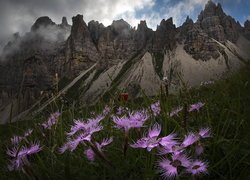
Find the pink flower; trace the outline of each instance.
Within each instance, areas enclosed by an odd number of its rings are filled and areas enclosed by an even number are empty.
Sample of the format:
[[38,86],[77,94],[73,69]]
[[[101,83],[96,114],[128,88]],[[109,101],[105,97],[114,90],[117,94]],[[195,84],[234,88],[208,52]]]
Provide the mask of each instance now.
[[11,139],[11,143],[14,145],[18,145],[24,138],[25,137],[19,136],[13,136]]
[[160,102],[158,101],[150,105],[150,107],[153,112],[154,116],[155,116],[159,115],[161,110],[160,106]]
[[[102,152],[104,147],[108,145],[113,142],[113,138],[111,137],[112,138],[107,138],[103,139],[101,143],[100,144],[97,142],[95,143],[97,148],[100,152]],[[84,153],[86,156],[88,160],[93,161],[95,160],[95,156],[96,156],[95,152],[90,148],[88,148],[88,149],[84,151]]]
[[207,173],[207,166],[208,166],[206,162],[202,162],[202,161],[197,160],[193,162],[192,162],[190,166],[187,168],[187,172],[188,172],[194,175],[199,175],[203,173]]
[[203,128],[199,130],[199,133],[198,133],[201,138],[206,138],[211,137],[211,135],[210,128]]
[[174,154],[171,156],[172,160],[167,160],[169,159],[164,158],[158,162],[158,166],[160,171],[161,172],[163,177],[167,179],[169,178],[173,178],[177,176],[178,174],[178,168],[181,167],[185,167],[185,168],[189,167],[191,163],[188,157],[184,154]]
[[197,156],[198,154],[198,156],[202,154],[204,151],[204,150],[203,146],[199,143],[199,144],[195,146],[195,152]]
[[104,109],[103,110],[102,114],[105,116],[107,116],[111,111],[110,107],[106,105]]
[[148,118],[146,111],[139,111],[135,112],[129,113],[129,116],[117,117],[119,116],[113,116],[113,121],[116,125],[117,128],[124,128],[125,132],[127,132],[132,128],[139,128],[143,127],[143,125]]
[[21,146],[21,148],[15,148],[9,149],[7,151],[7,155],[8,155],[13,158],[10,162],[12,163],[8,166],[8,167],[10,171],[15,170],[20,170],[26,165],[30,165],[30,164],[27,157],[33,154],[37,153],[42,150],[39,143],[37,142],[38,143],[33,143],[29,148],[25,146]]
[[183,110],[183,107],[177,107],[177,108],[171,111],[170,116],[171,117],[175,116],[176,114],[178,117],[178,113]]
[[147,136],[140,139],[134,144],[130,145],[131,147],[136,148],[147,148],[148,151],[150,151],[154,148],[159,146],[159,142],[162,140],[157,138],[160,134],[161,130],[161,126],[157,123],[155,123],[153,127],[149,129],[148,134]]
[[31,135],[33,131],[33,129],[29,129],[24,133],[24,137],[27,137]]
[[121,106],[115,111],[117,111],[116,114],[119,115],[120,115],[129,111],[130,110],[126,107],[121,107]]
[[60,115],[60,113],[58,112],[54,112],[56,113],[51,114],[47,121],[48,122],[45,122],[41,124],[44,129],[51,129],[53,125],[55,125],[58,120],[58,119]]
[[197,136],[197,135],[193,133],[189,133],[189,134],[185,136],[184,140],[181,145],[181,146],[186,147],[187,147],[197,142],[198,140],[199,142],[199,136]]
[[83,132],[93,134],[91,133],[97,132],[101,130],[102,130],[103,127],[99,124],[102,119],[104,119],[104,116],[98,116],[95,118],[91,118],[87,120],[89,121],[85,122],[81,120],[75,120],[74,122],[74,126],[71,127],[71,131],[68,133],[66,133],[70,136],[71,136],[77,133],[78,132]]
[[76,137],[77,138],[71,139],[69,138],[67,142],[60,148],[59,149],[59,153],[63,153],[67,150],[71,151],[71,152],[75,150],[79,144],[85,144],[84,141],[90,141],[91,139],[91,135],[89,134],[81,134]]
[[205,104],[205,103],[198,102],[198,103],[190,105],[190,107],[188,111],[191,112],[195,110],[199,111]]

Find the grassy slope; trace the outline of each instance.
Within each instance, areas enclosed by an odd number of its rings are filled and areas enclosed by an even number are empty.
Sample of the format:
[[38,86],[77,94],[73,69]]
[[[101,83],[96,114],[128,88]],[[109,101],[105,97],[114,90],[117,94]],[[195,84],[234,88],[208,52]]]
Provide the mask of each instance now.
[[[219,81],[212,85],[188,91],[182,91],[181,95],[177,97],[166,97],[162,94],[160,97],[162,108],[162,112],[160,116],[152,119],[147,123],[151,124],[157,121],[162,125],[163,129],[161,135],[165,135],[174,131],[178,132],[180,136],[185,136],[185,131],[182,127],[182,115],[174,118],[169,118],[167,114],[173,108],[180,105],[194,103],[199,101],[207,103],[200,112],[188,114],[188,131],[197,130],[201,127],[207,126],[211,127],[214,137],[205,141],[206,149],[202,159],[206,159],[209,163],[209,174],[203,177],[207,179],[249,179],[250,161],[250,79],[250,71],[249,66],[233,76],[227,79]],[[86,159],[83,153],[84,149],[79,147],[72,153],[58,154],[57,150],[65,141],[65,131],[69,131],[72,119],[82,117],[88,117],[90,111],[100,112],[104,104],[100,103],[94,107],[86,108],[76,108],[72,106],[64,109],[61,117],[55,129],[46,133],[45,137],[40,135],[37,123],[46,120],[49,110],[32,121],[27,121],[6,125],[0,126],[0,178],[5,179],[27,179],[21,172],[8,172],[6,168],[8,161],[5,153],[6,147],[10,145],[9,141],[13,134],[21,135],[27,128],[33,128],[37,131],[32,135],[30,140],[34,140],[39,139],[43,145],[43,151],[31,158],[31,162],[34,162],[34,172],[42,179],[144,179],[155,179],[160,178],[155,169],[155,163],[157,159],[156,150],[149,154],[146,150],[129,148],[126,159],[122,154],[122,149],[123,133],[118,130],[111,128],[113,124],[108,116],[105,120],[105,129],[99,134],[94,135],[95,139],[99,139],[102,137],[114,136],[114,143],[105,149],[106,154],[114,164],[115,168],[110,168],[98,160],[93,163],[89,163]],[[144,107],[155,101],[158,97],[152,98],[147,97],[135,101],[131,101],[125,105],[133,109]],[[130,134],[130,142],[139,138],[142,133],[147,131],[148,128],[144,128],[141,133],[133,129]]]

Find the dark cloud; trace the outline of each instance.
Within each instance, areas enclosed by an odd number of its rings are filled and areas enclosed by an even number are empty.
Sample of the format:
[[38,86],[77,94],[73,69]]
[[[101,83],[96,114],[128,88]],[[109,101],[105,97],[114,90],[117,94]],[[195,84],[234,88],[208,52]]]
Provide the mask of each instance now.
[[6,40],[10,35],[16,32],[20,32],[21,36],[25,32],[29,31],[32,25],[38,17],[45,16],[49,16],[55,23],[60,23],[63,16],[66,16],[70,24],[71,22],[71,18],[77,14],[83,14],[85,21],[96,20],[100,21],[107,25],[107,24],[112,22],[112,20],[122,16],[125,13],[129,14],[133,19],[136,9],[144,8],[142,7],[147,6],[152,6],[156,0],[114,0],[73,0],[0,0],[0,41]]

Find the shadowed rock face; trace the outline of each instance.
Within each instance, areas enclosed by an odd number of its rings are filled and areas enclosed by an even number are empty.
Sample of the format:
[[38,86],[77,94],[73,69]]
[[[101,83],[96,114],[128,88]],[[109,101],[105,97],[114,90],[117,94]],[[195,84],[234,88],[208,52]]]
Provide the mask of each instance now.
[[72,23],[71,33],[67,41],[66,42],[65,52],[64,67],[64,74],[62,73],[63,76],[75,77],[77,75],[83,70],[88,68],[98,61],[100,58],[99,52],[98,52],[96,47],[93,41],[89,30],[87,25],[84,21],[82,15],[78,15],[72,18],[73,25]]
[[167,20],[162,20],[159,26],[158,25],[155,34],[154,32],[153,43],[153,51],[158,51],[173,50],[176,44],[176,42],[175,37],[177,32],[176,29],[175,25],[173,24],[173,20],[174,19],[170,18]]
[[[97,72],[101,72],[114,67],[119,64],[119,70],[126,71],[121,66],[127,62],[132,62],[136,64],[143,58],[146,52],[149,52],[148,56],[153,65],[157,64],[156,70],[163,71],[161,61],[165,54],[170,54],[176,52],[177,47],[182,46],[182,49],[198,61],[209,61],[211,58],[216,59],[226,54],[224,45],[229,42],[236,44],[238,38],[242,35],[250,40],[250,22],[246,21],[244,28],[231,17],[225,14],[220,4],[216,4],[209,0],[204,10],[200,14],[196,23],[188,17],[181,27],[176,28],[173,22],[172,18],[162,20],[155,31],[147,27],[146,21],[141,21],[138,25],[137,29],[131,27],[127,22],[122,19],[114,21],[110,26],[106,27],[102,24],[96,21],[90,21],[87,26],[82,15],[77,15],[72,18],[72,26],[68,24],[67,19],[63,16],[61,24],[55,24],[50,18],[45,16],[38,18],[32,27],[30,32],[21,37],[17,34],[13,35],[12,39],[5,47],[0,63],[0,97],[2,105],[5,104],[15,97],[19,96],[21,88],[22,99],[28,106],[39,97],[40,91],[52,91],[55,87],[55,74],[58,74],[59,79],[64,77],[71,79],[77,76],[80,72],[85,70],[97,63]],[[148,62],[146,57],[144,64],[146,68]],[[141,68],[138,72],[142,72],[146,74]],[[26,101],[26,97],[33,97]],[[156,59],[154,55],[160,55]],[[160,75],[162,72],[155,72]],[[131,64],[127,63],[127,67]]]
[[250,22],[248,19],[244,24],[244,35],[249,41],[250,39]]
[[42,17],[38,18],[34,24],[31,28],[31,31],[35,31],[41,27],[42,26],[44,27],[51,26],[57,25],[47,16]]

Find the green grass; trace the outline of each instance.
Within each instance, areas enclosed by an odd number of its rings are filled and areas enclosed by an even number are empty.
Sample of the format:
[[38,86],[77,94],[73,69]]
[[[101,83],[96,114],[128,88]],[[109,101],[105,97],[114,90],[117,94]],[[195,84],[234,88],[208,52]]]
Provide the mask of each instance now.
[[[209,165],[209,174],[202,176],[202,179],[223,179],[227,180],[234,179],[250,179],[250,113],[250,71],[249,66],[236,73],[227,78],[219,81],[214,84],[199,88],[188,90],[183,90],[179,96],[172,96],[166,97],[163,93],[156,97],[145,97],[127,102],[117,102],[113,105],[107,104],[114,108],[122,105],[134,109],[145,108],[160,98],[162,110],[160,116],[151,119],[147,122],[147,126],[156,122],[161,124],[163,128],[161,134],[162,136],[173,132],[177,132],[181,138],[186,134],[183,124],[183,117],[181,113],[179,117],[168,118],[168,112],[175,107],[198,102],[204,102],[205,104],[201,111],[188,114],[187,119],[187,127],[188,131],[196,131],[201,127],[210,127],[212,130],[213,137],[204,141],[205,151],[201,158],[208,161]],[[22,172],[11,172],[7,171],[8,158],[5,152],[7,147],[10,147],[10,139],[14,134],[18,135],[22,135],[25,130],[29,128],[35,129],[29,140],[39,140],[43,146],[43,151],[30,158],[33,170],[40,179],[159,179],[160,177],[156,170],[156,162],[158,158],[156,149],[149,153],[144,149],[135,149],[129,148],[126,157],[123,156],[122,147],[124,137],[124,133],[120,130],[113,128],[113,124],[109,116],[103,120],[104,130],[99,133],[94,134],[94,138],[99,140],[103,137],[114,136],[114,142],[103,151],[113,164],[113,168],[108,166],[100,160],[91,163],[84,157],[84,146],[80,146],[72,153],[59,154],[58,149],[66,140],[65,132],[69,131],[74,118],[89,118],[91,110],[100,114],[105,104],[100,101],[96,106],[88,107],[76,107],[72,105],[62,108],[62,114],[57,124],[51,131],[47,131],[44,136],[41,135],[38,123],[44,122],[55,107],[48,109],[38,116],[28,121],[24,121],[0,126],[0,179],[28,179]],[[141,131],[133,130],[130,132],[129,141],[131,143],[141,137],[143,133],[147,132],[148,127],[144,127]],[[192,177],[180,177],[180,179],[192,179]]]
[[160,78],[161,79],[163,79],[163,72],[162,70],[164,58],[164,53],[160,52],[155,52],[157,53],[153,53],[153,61],[155,70]]

